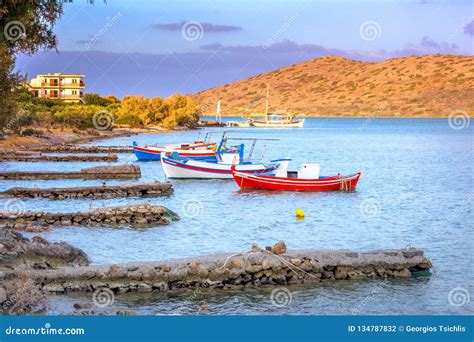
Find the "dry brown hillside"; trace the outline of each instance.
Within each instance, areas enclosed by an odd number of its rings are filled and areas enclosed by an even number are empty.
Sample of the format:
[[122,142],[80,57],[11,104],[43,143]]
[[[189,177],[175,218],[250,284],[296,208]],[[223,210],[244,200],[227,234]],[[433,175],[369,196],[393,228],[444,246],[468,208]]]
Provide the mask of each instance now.
[[[266,83],[270,84],[270,110],[287,110],[291,112],[315,116],[374,116],[425,117],[444,117],[455,111],[461,110],[474,115],[474,56],[428,55],[393,59],[381,62],[360,62],[340,57],[328,56],[293,65],[226,85],[209,89],[193,95],[206,114],[214,114],[217,100],[221,99],[221,111],[223,115],[236,115],[262,113],[265,107],[265,99],[258,96],[265,96]],[[255,106],[249,110],[253,102]]]

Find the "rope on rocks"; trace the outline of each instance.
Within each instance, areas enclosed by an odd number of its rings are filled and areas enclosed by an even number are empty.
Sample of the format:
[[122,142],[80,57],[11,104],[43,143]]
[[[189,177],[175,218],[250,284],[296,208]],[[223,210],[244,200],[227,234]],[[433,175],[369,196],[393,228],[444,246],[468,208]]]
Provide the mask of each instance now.
[[[242,270],[245,270],[246,265],[248,258],[252,255],[259,253],[265,253],[280,260],[283,263],[292,271],[297,275],[298,275],[297,271],[301,272],[310,277],[315,278],[317,278],[315,276],[305,271],[299,267],[286,260],[282,257],[269,251],[265,250],[262,249],[257,246],[253,246],[253,251],[249,252],[243,252],[237,253],[230,255],[226,258],[226,260],[221,267],[217,268],[217,270],[225,268],[230,259],[234,257],[242,255],[247,254],[247,255],[244,261],[244,266],[243,264]],[[297,270],[296,272],[295,269]]]

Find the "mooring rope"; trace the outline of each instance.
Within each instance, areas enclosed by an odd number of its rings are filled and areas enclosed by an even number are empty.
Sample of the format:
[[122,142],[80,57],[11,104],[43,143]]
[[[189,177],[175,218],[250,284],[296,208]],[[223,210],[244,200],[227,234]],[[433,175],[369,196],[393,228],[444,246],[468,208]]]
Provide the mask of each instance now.
[[299,267],[293,264],[292,263],[276,254],[266,250],[262,249],[258,247],[257,246],[258,250],[249,252],[242,252],[233,254],[227,257],[225,262],[224,263],[221,267],[217,268],[217,270],[222,269],[226,267],[227,263],[231,258],[242,255],[247,254],[247,255],[244,261],[244,266],[243,264],[242,270],[245,270],[246,264],[249,257],[258,253],[265,253],[273,257],[275,257],[288,267],[291,271],[298,275],[298,273],[295,269],[305,274],[312,278],[316,278],[315,276],[305,271]]

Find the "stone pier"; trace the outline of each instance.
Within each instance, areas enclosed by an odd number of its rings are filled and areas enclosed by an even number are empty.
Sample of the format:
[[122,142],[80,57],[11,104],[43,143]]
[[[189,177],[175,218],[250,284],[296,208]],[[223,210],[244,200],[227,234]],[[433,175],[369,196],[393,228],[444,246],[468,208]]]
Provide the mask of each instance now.
[[0,161],[10,161],[33,162],[114,162],[118,161],[118,157],[116,154],[98,155],[59,155],[27,154],[18,154],[0,154]]
[[111,226],[113,227],[121,225],[153,225],[166,224],[181,219],[178,215],[165,207],[156,205],[146,204],[140,204],[136,205],[130,205],[100,208],[88,211],[78,212],[56,213],[50,213],[39,211],[29,211],[17,213],[4,212],[0,212],[0,228],[22,230],[37,227],[72,226]]
[[343,250],[335,251],[305,250],[294,250],[278,255],[268,251],[247,252],[231,254],[225,254],[158,262],[144,262],[98,266],[61,267],[56,269],[30,270],[28,274],[43,290],[48,292],[93,291],[99,288],[108,288],[117,293],[134,292],[167,291],[180,288],[212,288],[225,289],[271,285],[311,284],[341,280],[354,280],[400,278],[409,278],[415,273],[430,270],[431,263],[420,250],[412,248],[399,250],[386,250],[363,252]]
[[130,146],[92,146],[86,145],[88,146],[68,145],[60,145],[56,146],[46,146],[39,149],[42,152],[67,153],[133,153],[133,148]]
[[42,179],[46,180],[61,179],[120,179],[141,178],[141,171],[139,165],[125,164],[124,165],[110,166],[103,166],[88,168],[84,168],[79,171],[66,172],[58,171],[53,171],[49,172],[45,171],[0,171],[0,180],[31,180]]
[[33,198],[40,198],[55,199],[59,200],[73,198],[114,198],[119,197],[160,196],[170,195],[173,191],[171,182],[155,182],[151,183],[135,183],[120,185],[104,185],[81,187],[53,188],[26,188],[16,187],[0,193],[0,197]]

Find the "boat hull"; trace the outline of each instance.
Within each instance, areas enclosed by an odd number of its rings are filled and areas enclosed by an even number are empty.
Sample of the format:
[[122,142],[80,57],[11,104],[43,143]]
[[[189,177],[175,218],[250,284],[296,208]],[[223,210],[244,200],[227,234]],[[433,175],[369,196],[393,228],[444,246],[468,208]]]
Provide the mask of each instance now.
[[[213,163],[188,159],[174,159],[166,156],[162,156],[161,163],[167,178],[184,179],[188,178],[197,179],[232,179],[232,173],[231,169],[234,165],[230,164]],[[274,164],[267,166],[263,164],[246,164],[240,165],[235,165],[235,166],[237,170],[243,173],[266,172],[272,171],[278,167],[278,164]]]
[[345,191],[354,190],[356,187],[360,176],[360,172],[349,176],[338,176],[324,177],[316,179],[283,178],[279,177],[247,174],[236,171],[233,173],[233,177],[239,187],[243,189],[255,189],[281,191],[338,191],[340,190]]
[[255,120],[252,121],[253,126],[257,127],[261,127],[282,128],[303,128],[305,119],[300,119],[302,120],[286,121],[278,122]]
[[153,160],[161,160],[161,153],[165,152],[168,153],[177,152],[181,156],[197,160],[202,160],[212,162],[217,162],[216,156],[214,151],[209,149],[195,150],[188,150],[170,149],[166,147],[154,146],[156,147],[144,147],[134,146],[133,151],[138,160],[144,161]]

